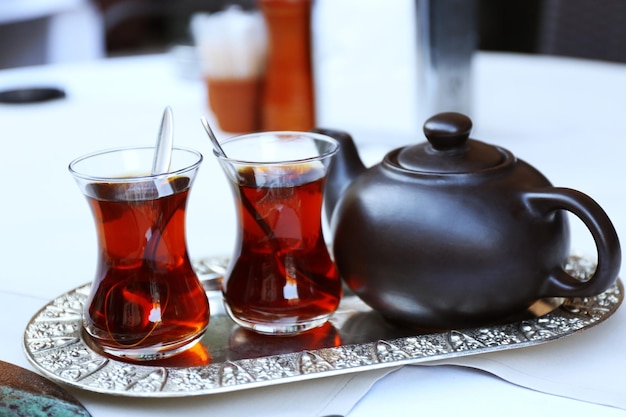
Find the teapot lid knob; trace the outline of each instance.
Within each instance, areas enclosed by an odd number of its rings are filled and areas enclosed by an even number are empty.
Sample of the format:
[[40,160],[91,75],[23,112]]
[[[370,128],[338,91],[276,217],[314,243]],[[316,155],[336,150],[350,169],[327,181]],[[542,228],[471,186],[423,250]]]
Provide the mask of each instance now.
[[445,150],[453,148],[457,148],[463,146],[469,137],[472,127],[472,120],[464,114],[452,112],[447,112],[438,114],[428,119],[423,126],[424,133],[434,149],[441,150]]
[[499,165],[512,156],[497,147],[469,138],[473,123],[470,118],[464,114],[452,112],[438,114],[428,119],[424,125],[423,130],[428,142],[422,143],[404,148],[397,154],[397,164],[402,168],[413,171],[436,173],[466,173],[479,171]]

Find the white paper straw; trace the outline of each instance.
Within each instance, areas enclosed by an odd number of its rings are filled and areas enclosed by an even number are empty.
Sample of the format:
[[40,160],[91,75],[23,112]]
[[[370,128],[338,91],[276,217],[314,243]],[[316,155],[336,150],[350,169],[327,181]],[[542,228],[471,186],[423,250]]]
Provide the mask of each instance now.
[[267,36],[265,24],[262,15],[257,11],[244,11],[237,7],[231,7],[226,10],[210,14],[200,13],[193,15],[190,22],[190,29],[199,54],[203,75],[216,78],[247,78],[256,77],[262,74],[264,70],[267,45]]

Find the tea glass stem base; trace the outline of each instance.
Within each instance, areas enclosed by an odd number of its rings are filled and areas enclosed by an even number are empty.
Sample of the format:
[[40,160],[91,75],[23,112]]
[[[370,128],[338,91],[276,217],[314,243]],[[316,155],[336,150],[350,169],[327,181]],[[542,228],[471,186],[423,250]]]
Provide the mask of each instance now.
[[108,346],[98,342],[97,338],[90,334],[88,330],[83,327],[82,336],[83,341],[94,350],[123,360],[136,361],[150,361],[168,358],[181,353],[191,348],[201,340],[206,330],[206,329],[186,339],[180,340],[166,344],[158,345],[147,347],[125,347],[121,345],[117,347]]
[[260,334],[269,335],[285,336],[296,335],[321,326],[327,322],[332,314],[320,316],[304,321],[296,321],[292,318],[285,318],[284,322],[279,321],[263,322],[246,320],[234,314],[226,302],[224,304],[225,310],[230,318],[238,325],[244,328]]

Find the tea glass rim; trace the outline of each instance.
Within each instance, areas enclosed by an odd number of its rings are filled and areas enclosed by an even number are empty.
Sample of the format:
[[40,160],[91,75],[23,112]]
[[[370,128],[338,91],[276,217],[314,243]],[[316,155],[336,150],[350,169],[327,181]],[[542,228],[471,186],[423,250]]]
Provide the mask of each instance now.
[[201,152],[193,148],[187,147],[176,146],[172,148],[172,154],[176,151],[182,151],[197,157],[196,161],[181,168],[173,170],[169,170],[165,173],[130,176],[100,176],[87,174],[76,169],[76,165],[89,159],[109,154],[127,151],[137,151],[149,150],[156,151],[156,146],[125,146],[99,150],[78,156],[69,163],[68,169],[73,176],[91,182],[99,182],[104,181],[114,183],[118,183],[141,182],[152,179],[180,175],[198,168],[204,158]]
[[247,165],[266,166],[281,165],[279,166],[305,164],[309,162],[316,161],[330,157],[336,154],[339,150],[339,142],[330,136],[313,132],[286,130],[277,130],[273,131],[263,131],[244,134],[230,137],[221,142],[222,147],[236,141],[249,140],[252,138],[266,136],[297,136],[306,137],[319,140],[331,144],[332,148],[320,154],[304,158],[286,159],[281,159],[265,161],[235,158],[220,154],[217,150],[213,150],[214,155],[219,159],[225,161],[235,164]]

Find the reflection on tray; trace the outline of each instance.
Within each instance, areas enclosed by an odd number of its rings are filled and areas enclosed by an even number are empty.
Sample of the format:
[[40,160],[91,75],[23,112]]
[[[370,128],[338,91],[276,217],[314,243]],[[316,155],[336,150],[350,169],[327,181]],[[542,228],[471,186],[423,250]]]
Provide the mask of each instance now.
[[[177,356],[154,362],[128,363],[103,355],[82,336],[82,309],[89,293],[89,284],[62,295],[49,303],[32,318],[25,331],[24,344],[28,358],[47,378],[87,390],[126,396],[165,397],[211,394],[371,369],[529,346],[552,341],[589,328],[611,316],[623,301],[623,286],[619,280],[608,291],[595,297],[541,300],[522,315],[488,326],[478,328],[432,332],[398,327],[388,322],[353,295],[347,293],[329,323],[317,329],[296,336],[284,337],[259,335],[240,328],[225,314],[220,291],[215,288],[208,292],[212,315],[206,334],[194,348]],[[572,265],[583,274],[592,273],[594,266],[573,258]]]
[[[138,362],[142,365],[166,367],[185,367],[204,366],[209,364],[300,352],[306,350],[316,350],[344,345],[360,344],[430,333],[436,332],[432,329],[417,330],[413,328],[401,327],[385,320],[380,314],[372,310],[355,296],[349,294],[344,297],[342,304],[331,320],[324,325],[301,334],[289,336],[275,336],[258,334],[240,327],[230,319],[223,308],[221,294],[216,291],[208,292],[212,314],[209,326],[201,341],[192,348],[178,355],[160,360]],[[538,301],[527,311],[517,316],[508,318],[496,324],[510,323],[534,318],[547,314],[560,306],[564,300],[555,298]],[[83,342],[99,354],[123,362],[123,359],[109,356],[90,341],[89,337],[83,333]],[[127,362],[137,364],[136,360]]]
[[[240,327],[226,314],[220,289],[223,274],[226,269],[227,258],[214,258],[197,261],[194,266],[207,291],[211,309],[211,319],[205,334],[198,344],[187,351],[169,358],[152,361],[141,361],[141,365],[155,366],[180,367],[204,366],[214,363],[300,352],[306,350],[316,350],[344,345],[360,344],[438,332],[436,329],[419,329],[404,327],[388,321],[381,315],[367,306],[345,286],[341,305],[330,321],[323,326],[298,335],[276,336],[258,334]],[[495,325],[518,322],[546,315],[563,304],[564,298],[551,298],[537,301],[524,313],[491,323]],[[109,356],[91,342],[87,335],[83,334],[83,341],[93,350],[104,356]],[[119,358],[109,357],[114,360],[125,361]],[[133,360],[128,363],[138,363]]]

